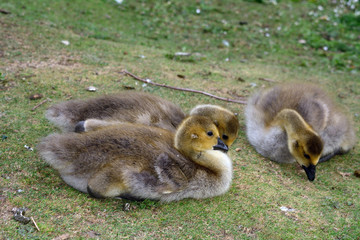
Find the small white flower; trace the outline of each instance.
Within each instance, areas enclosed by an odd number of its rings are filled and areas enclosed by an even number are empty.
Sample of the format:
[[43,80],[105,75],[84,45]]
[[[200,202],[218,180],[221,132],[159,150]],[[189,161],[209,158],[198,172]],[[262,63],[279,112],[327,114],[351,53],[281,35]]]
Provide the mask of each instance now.
[[317,7],[319,11],[323,11],[325,9],[320,5]]
[[297,210],[295,209],[290,208],[283,206],[281,206],[280,209],[281,211],[288,212],[294,212]]
[[67,46],[71,43],[67,40],[63,40],[60,42]]
[[301,44],[306,44],[306,40],[304,39],[300,39],[298,42]]
[[93,86],[90,86],[86,88],[87,91],[92,92],[98,91],[97,90],[97,88]]
[[201,13],[201,9],[197,8],[196,11],[197,14],[200,14]]
[[230,45],[230,43],[226,40],[222,40],[222,44],[227,47],[231,46]]
[[228,23],[227,21],[223,19],[223,20],[220,21],[225,25],[229,24]]
[[269,33],[265,33],[265,37],[270,37],[270,34]]
[[190,56],[191,54],[192,53],[184,52],[177,52],[173,55],[178,56]]
[[269,0],[270,3],[274,5],[277,5],[277,3],[278,5],[277,0]]
[[328,51],[328,46],[324,46],[323,49],[324,51]]
[[123,0],[115,0],[116,3],[121,4],[123,3]]
[[29,147],[31,146],[25,145],[24,146],[25,148],[30,151],[33,151],[33,148]]

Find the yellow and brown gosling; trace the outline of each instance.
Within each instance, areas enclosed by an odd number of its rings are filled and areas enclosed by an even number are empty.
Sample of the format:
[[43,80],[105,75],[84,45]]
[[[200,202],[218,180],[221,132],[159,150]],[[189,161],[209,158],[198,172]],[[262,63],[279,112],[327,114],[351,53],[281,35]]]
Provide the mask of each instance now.
[[187,198],[199,199],[212,197],[223,194],[229,189],[232,177],[232,163],[226,152],[228,148],[221,140],[217,128],[209,118],[201,116],[190,116],[181,123],[175,134],[170,131],[160,128],[130,123],[123,123],[80,134],[74,133],[52,134],[42,140],[38,147],[39,152],[44,160],[60,173],[63,180],[69,185],[78,190],[96,197],[120,197],[132,199],[150,199],[164,201],[175,201]]
[[249,99],[245,111],[247,136],[249,141],[260,154],[274,161],[281,163],[291,163],[296,161],[303,167],[310,182],[315,179],[316,165],[329,159],[335,155],[344,153],[350,150],[356,144],[356,137],[352,122],[348,116],[343,112],[321,88],[311,84],[290,83],[288,84],[282,84],[259,92],[255,94]]
[[240,125],[236,115],[231,111],[220,106],[214,105],[206,104],[204,105],[199,105],[194,108],[190,111],[190,115],[196,115],[209,117],[214,123],[217,127],[219,131],[221,139],[223,140],[226,145],[230,147],[236,139],[239,131]]
[[120,122],[129,122],[158,127],[172,131],[175,131],[177,127],[186,116],[179,107],[171,102],[151,94],[140,92],[129,91],[111,95],[107,95],[83,100],[72,100],[55,104],[48,109],[45,115],[48,120],[60,128],[63,132],[71,132],[75,131],[82,132],[95,130],[107,126],[116,124]]

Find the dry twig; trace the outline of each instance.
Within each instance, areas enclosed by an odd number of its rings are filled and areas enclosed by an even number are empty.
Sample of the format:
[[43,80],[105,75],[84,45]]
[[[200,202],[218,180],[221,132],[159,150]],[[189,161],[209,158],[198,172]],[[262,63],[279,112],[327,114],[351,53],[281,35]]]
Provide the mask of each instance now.
[[39,227],[38,226],[32,216],[31,218],[30,216],[31,220],[38,231],[40,231]]
[[270,82],[272,82],[276,83],[277,81],[271,79],[265,78],[260,77],[259,80]]
[[45,103],[49,101],[50,101],[52,100],[48,98],[42,101],[31,109],[31,111],[33,111],[37,109],[39,107]]
[[165,84],[161,84],[154,82],[149,79],[143,79],[131,73],[126,70],[124,70],[119,73],[122,73],[128,75],[137,80],[145,83],[157,86],[168,88],[176,90],[190,92],[202,94],[216,99],[224,101],[238,103],[242,104],[246,104],[246,101],[242,100],[238,100],[227,98],[217,96],[203,91],[177,87],[169,86]]

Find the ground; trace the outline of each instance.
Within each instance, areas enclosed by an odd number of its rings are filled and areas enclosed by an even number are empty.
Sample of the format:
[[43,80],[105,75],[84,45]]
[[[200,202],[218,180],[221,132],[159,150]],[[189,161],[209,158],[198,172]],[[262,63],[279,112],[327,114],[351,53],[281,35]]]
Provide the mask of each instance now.
[[[295,164],[283,165],[277,164],[259,155],[247,142],[244,127],[243,104],[222,101],[199,94],[173,90],[142,83],[120,72],[125,69],[142,78],[169,85],[200,90],[225,98],[242,99],[263,88],[290,81],[309,82],[321,85],[352,118],[359,137],[360,115],[360,30],[359,3],[355,1],[209,1],[123,1],[119,3],[111,0],[67,1],[37,0],[29,1],[3,0],[0,4],[0,132],[2,136],[0,154],[0,239],[7,239],[248,239],[357,239],[360,234],[360,179],[353,174],[360,168],[359,142],[349,154],[338,156],[318,166],[316,180],[309,183],[303,170]],[[241,127],[238,138],[229,152],[234,164],[234,177],[230,191],[221,196],[203,200],[185,200],[166,204],[152,201],[136,202],[114,199],[96,200],[67,186],[56,173],[37,154],[36,146],[42,138],[58,130],[45,119],[44,112],[51,104],[71,99],[92,97],[122,91],[146,91],[177,103],[187,113],[194,105],[207,103],[221,105],[238,114]],[[40,231],[31,223],[24,225],[14,220],[11,210],[15,207],[27,207],[26,216],[33,217]],[[42,94],[42,99],[30,100],[29,95]],[[87,92],[88,86],[96,86],[97,92]],[[126,203],[130,204],[129,209],[123,209]],[[185,57],[178,53],[189,53]],[[24,144],[34,149],[30,151]]]

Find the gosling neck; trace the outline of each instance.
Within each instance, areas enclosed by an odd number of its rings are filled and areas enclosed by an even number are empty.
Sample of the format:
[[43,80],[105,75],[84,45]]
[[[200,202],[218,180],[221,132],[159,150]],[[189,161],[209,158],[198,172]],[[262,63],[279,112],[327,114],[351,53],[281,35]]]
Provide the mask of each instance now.
[[232,171],[232,163],[228,155],[218,150],[206,150],[196,155],[196,159],[193,159],[194,162],[208,169],[214,173],[218,175],[229,175]]
[[306,134],[304,133],[310,131],[317,135],[312,129],[312,128],[303,118],[297,111],[290,109],[284,109],[278,113],[275,119],[274,123],[284,129],[289,137],[294,137],[299,135],[300,134]]

